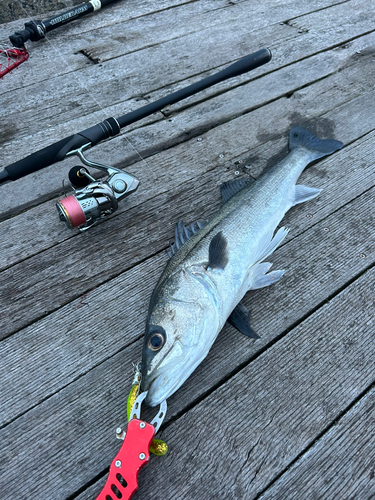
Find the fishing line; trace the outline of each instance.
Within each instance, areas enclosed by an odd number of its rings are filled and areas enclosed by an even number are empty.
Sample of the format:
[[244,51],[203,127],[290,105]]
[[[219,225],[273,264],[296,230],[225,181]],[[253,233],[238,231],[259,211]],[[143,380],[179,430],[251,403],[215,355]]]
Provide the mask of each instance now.
[[[88,95],[97,105],[103,115],[103,120],[108,116],[103,107],[97,99],[95,95],[91,92],[82,79],[81,79],[74,70],[73,74],[76,80],[84,91],[86,91]],[[151,172],[153,180],[156,181],[157,179],[156,175],[151,167],[146,160],[132,143],[127,136],[125,131],[123,136],[132,149],[133,149],[149,172]],[[53,43],[45,33],[44,39],[45,38],[54,51],[59,55],[68,71],[70,71],[69,64],[65,57],[63,53],[54,42]],[[17,0],[17,2],[26,15],[26,16],[31,22],[33,20],[26,9],[22,4],[21,0]]]

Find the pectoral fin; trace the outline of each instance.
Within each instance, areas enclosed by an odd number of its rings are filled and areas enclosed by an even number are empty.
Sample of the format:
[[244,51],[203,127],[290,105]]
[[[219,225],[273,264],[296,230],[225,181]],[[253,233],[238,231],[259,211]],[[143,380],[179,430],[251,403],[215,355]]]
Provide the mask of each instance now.
[[249,322],[249,318],[250,314],[246,307],[241,303],[239,303],[228,318],[227,321],[235,328],[245,335],[251,338],[256,338],[254,339],[260,338],[253,330],[250,326]]
[[227,264],[228,260],[227,249],[227,241],[223,235],[221,230],[211,241],[209,248],[209,258],[208,269],[213,269],[215,268],[220,269],[224,269]]

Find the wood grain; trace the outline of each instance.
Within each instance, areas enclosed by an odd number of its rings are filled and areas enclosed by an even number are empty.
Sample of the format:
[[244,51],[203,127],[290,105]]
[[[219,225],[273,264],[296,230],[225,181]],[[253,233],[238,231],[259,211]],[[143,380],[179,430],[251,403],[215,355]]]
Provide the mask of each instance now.
[[[170,399],[161,437],[169,443],[170,456],[152,460],[141,474],[138,498],[183,499],[259,499],[288,498],[366,500],[374,495],[373,442],[374,355],[373,351],[375,135],[375,57],[374,0],[268,1],[256,4],[250,0],[125,0],[52,32],[48,40],[29,45],[30,61],[1,81],[0,168],[42,147],[111,116],[119,116],[207,76],[264,45],[272,49],[273,61],[258,70],[218,85],[128,127],[125,132],[89,152],[89,158],[127,170],[141,181],[139,190],[124,201],[111,219],[84,234],[68,231],[57,220],[54,203],[62,193],[61,182],[75,161],[69,160],[0,188],[0,499],[90,500],[97,497],[119,445],[114,430],[123,423],[134,363],[140,359],[149,296],[168,258],[164,251],[173,235],[174,222],[210,218],[220,206],[219,185],[225,180],[250,176],[257,179],[267,168],[286,156],[289,128],[302,125],[320,137],[344,141],[343,149],[306,169],[298,182],[324,190],[316,200],[294,207],[283,220],[291,233],[272,257],[274,268],[287,271],[278,285],[246,294],[244,302],[251,312],[251,324],[261,338],[252,342],[226,324],[206,359]],[[0,25],[0,41],[21,27],[24,20]],[[149,422],[156,409],[142,413]]]
[[[169,456],[147,465],[147,477],[139,477],[142,497],[153,494],[155,498],[175,498],[176,487],[181,498],[207,498],[213,494],[239,498],[245,494],[251,499],[281,471],[373,381],[374,359],[371,349],[372,328],[373,274],[372,269],[301,324],[165,430],[161,436],[173,445]],[[2,452],[1,488],[5,499],[26,490],[37,498],[49,498],[49,490],[53,485],[56,498],[65,498],[102,471],[114,455],[118,445],[110,431],[118,426],[125,403],[124,381],[130,378],[130,364],[140,347],[139,343],[132,348],[108,360],[1,430]],[[358,300],[365,306],[358,309]],[[24,436],[28,436],[26,449]],[[54,469],[58,466],[58,478]]]
[[328,500],[339,498],[346,500],[355,498],[362,499],[374,498],[375,490],[374,472],[375,462],[374,442],[375,434],[375,391],[372,389],[352,408],[325,434],[287,471],[264,494],[259,497],[260,500],[267,500],[283,498],[293,499],[306,498],[323,498]]
[[[212,182],[218,173],[209,171],[206,175],[197,178],[182,186],[178,186],[173,195],[168,192],[157,195],[151,200],[120,214],[111,220],[111,224],[103,224],[78,237],[67,240],[27,259],[2,272],[2,281],[0,285],[4,298],[0,308],[0,317],[4,323],[2,337],[7,335],[32,322],[92,289],[103,281],[113,278],[147,257],[165,248],[173,233],[173,223],[179,219],[194,220],[200,218],[204,207],[205,217],[210,217],[216,209],[214,205],[207,206],[208,195],[209,191],[218,199],[217,185]],[[374,183],[372,174],[366,175],[367,168],[366,159],[351,164],[356,179],[363,168],[365,174],[358,188],[367,189]],[[343,172],[340,160],[332,159],[323,160],[339,167],[335,172],[340,178],[349,176],[348,172]],[[350,191],[342,190],[341,195],[349,194],[349,198],[340,199],[342,204],[350,200]],[[203,145],[199,146],[201,155],[208,153],[202,140]],[[326,212],[323,208],[319,216],[325,216],[333,207],[329,205]],[[372,150],[371,138],[365,147],[368,152]],[[174,203],[174,199],[181,200],[181,196],[185,197],[182,205]],[[368,164],[371,173],[373,159],[369,152],[370,156]],[[87,248],[90,248],[90,259],[86,258]],[[64,269],[64,274],[60,274],[60,269]],[[101,257],[105,251],[105,260]],[[53,280],[54,273],[58,279]],[[180,169],[180,183],[182,173]],[[333,183],[331,191],[335,189]]]
[[[140,162],[140,157],[148,158],[179,143],[186,142],[191,149],[189,139],[202,136],[206,131],[246,113],[253,112],[245,122],[238,122],[240,129],[236,131],[237,142],[229,142],[227,138],[233,135],[231,129],[227,134],[222,152],[229,161],[235,150],[238,155],[262,144],[269,138],[275,139],[275,130],[287,132],[291,121],[305,122],[337,108],[338,116],[335,117],[346,133],[357,130],[361,133],[367,122],[366,116],[372,121],[372,97],[365,94],[373,89],[373,70],[371,47],[375,47],[374,34],[360,38],[345,48],[335,49],[302,61],[239,87],[223,96],[199,103],[176,114],[176,105],[169,110],[175,114],[153,124],[155,117],[151,117],[136,125],[140,127],[103,144],[93,150],[88,157],[123,168],[138,162],[129,170],[141,180],[141,189],[148,189],[147,180],[152,174],[152,184],[164,171],[163,156]],[[39,203],[47,197],[54,197],[61,188],[62,178],[66,177],[69,168],[75,164],[75,160],[69,160],[0,188],[0,210],[4,215],[22,210],[31,204]],[[113,105],[104,117],[99,111],[92,115],[91,123],[84,116],[74,126],[76,130],[81,130],[110,115],[118,116],[124,112],[122,105]],[[360,112],[363,116],[360,120],[348,113],[341,105],[355,99],[360,96],[366,105]],[[58,127],[60,132],[56,139],[72,134],[72,121]],[[39,147],[47,145],[45,131],[34,134],[33,141],[40,137]],[[24,140],[13,140],[11,154],[20,147],[22,152],[24,145]],[[136,109],[142,102],[130,101],[124,109]],[[253,123],[263,123],[263,131],[258,131]],[[319,132],[333,133],[332,126]],[[270,101],[274,101],[272,107],[263,109]],[[157,189],[165,189],[166,185],[158,183]],[[289,116],[290,120],[285,126],[282,120]],[[221,161],[216,151],[214,162]],[[206,163],[210,161],[209,157],[198,161]],[[178,167],[180,162],[181,151],[178,151]],[[192,163],[191,152],[188,161]],[[171,159],[167,152],[168,164]],[[317,81],[312,88],[308,86]]]
[[[15,117],[9,116],[8,121],[20,139],[23,135],[22,126],[16,118],[21,108],[24,117],[33,118],[34,133],[42,132],[44,136],[44,146],[48,145],[53,137],[46,137],[45,130],[47,122],[51,131],[58,123],[71,121],[88,114],[102,110],[102,119],[109,115],[105,112],[107,107],[139,96],[143,97],[156,90],[165,95],[166,87],[177,81],[218,69],[238,58],[263,46],[269,46],[274,52],[273,62],[239,81],[245,81],[273,70],[276,62],[277,67],[282,67],[320,51],[323,45],[326,50],[369,32],[372,25],[371,12],[364,26],[361,0],[355,0],[351,5],[351,25],[344,24],[338,33],[332,28],[333,22],[340,23],[340,18],[348,20],[348,2],[324,10],[324,15],[313,13],[299,19],[303,25],[313,25],[305,32],[283,23],[269,26],[267,30],[263,29],[254,35],[257,43],[253,50],[248,45],[244,50],[244,39],[248,34],[248,24],[251,18],[251,12],[241,18],[228,24],[227,29],[230,34],[230,43],[226,39],[221,24],[208,27],[206,33],[200,32],[178,38],[121,57],[121,65],[118,57],[107,62],[105,69],[90,65],[80,70],[74,78],[69,74],[58,76],[59,100],[54,99],[56,83],[54,78],[36,83],[25,93],[25,89],[15,90],[11,87],[13,106]],[[195,55],[199,50],[199,57],[191,55],[192,62],[187,65],[184,48],[188,46],[194,47]],[[6,154],[10,154],[12,158],[25,156],[21,150],[15,149],[8,153],[4,148],[4,159],[8,162]],[[318,38],[313,31],[314,24],[318,22],[321,34]],[[292,44],[293,50],[288,52],[280,51],[281,46]],[[173,57],[174,65],[159,65],[169,57]],[[200,46],[202,37],[209,42],[204,52]],[[34,150],[39,149],[31,136],[28,145]],[[122,71],[123,66],[127,68],[125,80]],[[230,88],[233,83],[224,83],[224,88]],[[4,91],[3,99],[9,98]],[[125,103],[123,107],[125,113],[127,107]],[[34,113],[37,104],[38,114]]]

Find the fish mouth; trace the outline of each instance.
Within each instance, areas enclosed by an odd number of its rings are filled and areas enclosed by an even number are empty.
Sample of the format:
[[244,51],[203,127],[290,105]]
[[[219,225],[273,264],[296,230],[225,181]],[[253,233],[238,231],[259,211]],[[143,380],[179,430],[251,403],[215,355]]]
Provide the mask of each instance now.
[[186,379],[178,379],[172,383],[168,383],[168,375],[166,375],[162,372],[153,377],[144,389],[147,390],[147,395],[145,400],[145,404],[150,407],[154,407],[159,405],[173,394],[183,383]]
[[[177,364],[176,360],[165,365],[162,370],[158,371],[159,366],[155,368],[156,373],[150,376],[146,383],[142,387],[142,391],[148,391],[145,401],[145,405],[152,407],[159,405],[177,391],[180,387],[189,377],[192,373],[202,361],[206,357],[207,353],[204,353],[203,355],[195,359],[194,363],[186,367],[186,358],[191,359],[191,357],[187,356],[180,359]],[[175,368],[167,369],[172,363]],[[178,367],[178,371],[176,370],[176,366]]]

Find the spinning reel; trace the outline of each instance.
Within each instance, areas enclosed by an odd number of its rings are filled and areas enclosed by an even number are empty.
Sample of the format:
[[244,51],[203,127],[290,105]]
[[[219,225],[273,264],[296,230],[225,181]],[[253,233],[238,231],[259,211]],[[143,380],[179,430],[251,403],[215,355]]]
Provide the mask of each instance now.
[[60,219],[71,229],[78,227],[81,232],[88,229],[101,220],[111,215],[117,210],[119,201],[129,194],[137,189],[139,182],[136,178],[118,169],[90,161],[83,156],[83,151],[91,146],[88,143],[80,148],[69,152],[67,156],[77,155],[84,165],[98,169],[105,172],[107,176],[106,180],[96,180],[84,166],[76,166],[71,169],[69,173],[69,180],[75,192],[71,195],[59,200],[56,204]]

